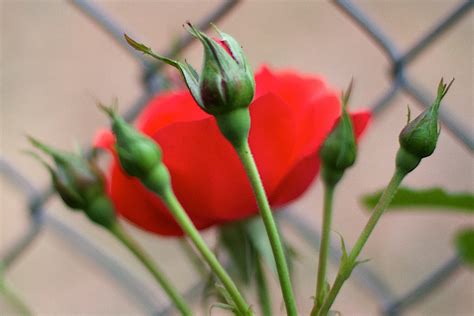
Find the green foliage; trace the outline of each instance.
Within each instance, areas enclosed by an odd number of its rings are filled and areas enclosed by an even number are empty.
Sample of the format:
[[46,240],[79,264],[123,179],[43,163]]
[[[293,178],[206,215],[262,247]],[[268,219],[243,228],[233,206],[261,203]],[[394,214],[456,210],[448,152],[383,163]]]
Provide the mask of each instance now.
[[[430,210],[434,209],[473,214],[474,212],[474,195],[471,193],[448,192],[441,188],[416,189],[401,187],[395,195],[391,203],[388,207],[389,209],[412,208],[426,208]],[[365,207],[369,209],[374,208],[381,196],[383,191],[377,191],[377,192],[365,195],[362,198],[362,202]]]
[[468,265],[472,268],[474,268],[474,227],[470,227],[462,230],[457,233],[454,240],[459,255],[463,262]]

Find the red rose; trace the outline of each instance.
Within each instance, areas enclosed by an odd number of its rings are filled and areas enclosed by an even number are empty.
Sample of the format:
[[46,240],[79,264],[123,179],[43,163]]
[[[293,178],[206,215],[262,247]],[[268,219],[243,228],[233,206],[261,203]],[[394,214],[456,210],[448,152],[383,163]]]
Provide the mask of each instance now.
[[[150,103],[137,120],[137,128],[156,140],[163,150],[163,159],[171,174],[174,191],[196,226],[201,229],[220,223],[242,219],[257,214],[258,210],[249,182],[234,150],[219,132],[214,118],[200,109],[187,90],[160,93]],[[293,71],[274,72],[264,66],[256,74],[256,91],[254,100],[250,106],[251,128],[249,141],[271,205],[276,208],[296,199],[307,189],[319,171],[318,149],[340,114],[341,108],[338,93],[329,88],[322,78],[302,75]],[[114,160],[110,168],[109,191],[118,212],[133,223],[146,230],[163,235],[182,235],[181,230],[159,199],[136,180],[123,173],[114,154]],[[356,135],[360,136],[370,118],[370,112],[362,111],[352,115]],[[111,132],[101,132],[94,143],[99,147],[111,149],[114,141]]]

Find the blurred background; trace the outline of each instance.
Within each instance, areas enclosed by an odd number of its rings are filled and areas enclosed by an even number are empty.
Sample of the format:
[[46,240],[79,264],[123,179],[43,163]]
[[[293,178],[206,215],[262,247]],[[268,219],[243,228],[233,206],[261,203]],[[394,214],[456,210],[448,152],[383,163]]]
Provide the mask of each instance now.
[[[14,166],[37,188],[47,188],[50,179],[42,166],[20,151],[29,147],[24,136],[26,132],[63,149],[73,149],[76,144],[87,145],[98,128],[107,126],[107,119],[95,106],[96,100],[109,101],[117,96],[121,110],[126,111],[143,95],[142,65],[70,1],[31,1],[1,0],[1,109],[0,114],[1,158]],[[264,62],[276,68],[289,68],[324,76],[331,86],[341,90],[354,77],[353,108],[369,107],[382,97],[391,84],[391,63],[375,43],[334,4],[322,1],[245,1],[238,4],[217,23],[220,28],[238,38],[254,68]],[[143,307],[146,299],[134,297],[87,254],[71,244],[67,236],[58,232],[62,226],[47,221],[37,238],[9,268],[5,276],[38,315],[144,315],[152,312]],[[376,228],[362,256],[372,260],[364,265],[383,277],[396,296],[406,293],[454,255],[453,234],[460,228],[474,222],[472,216],[454,213],[404,211],[387,214]],[[413,116],[421,109],[413,99],[402,91],[390,100],[388,107],[376,117],[361,144],[358,162],[348,173],[339,189],[335,206],[334,230],[342,234],[350,247],[368,218],[360,203],[360,196],[385,186],[393,172],[393,158],[398,147],[397,136],[406,119],[406,105],[410,103]],[[445,100],[446,107],[472,138],[474,132],[473,79],[474,20],[471,10],[406,67],[406,75],[432,96],[441,77],[457,79]],[[222,3],[211,1],[118,1],[93,1],[122,27],[163,54],[185,33],[181,25],[186,21],[199,22]],[[356,1],[355,5],[372,19],[393,42],[400,54],[408,49],[461,2],[424,0],[420,1]],[[405,184],[418,188],[440,186],[452,191],[474,191],[474,170],[471,152],[443,127],[437,151],[407,178]],[[165,298],[134,258],[104,231],[88,222],[82,215],[68,211],[55,197],[46,203],[47,213],[62,223],[72,227],[124,266],[147,286],[146,293],[154,304],[165,303]],[[461,266],[444,284],[406,311],[405,315],[474,315],[474,273]],[[5,253],[29,228],[28,201],[16,185],[3,175],[0,179],[0,254]],[[193,286],[198,278],[174,239],[165,239],[145,233],[127,224],[128,228],[183,291]],[[316,276],[315,265],[318,253],[285,222],[282,229],[298,250],[294,280],[302,315],[309,314]],[[372,293],[356,282],[348,281],[334,307],[344,315],[378,315],[380,308]],[[302,198],[290,206],[290,213],[299,216],[314,229],[320,229],[322,192],[319,179]],[[182,54],[193,65],[201,64],[201,46],[194,42]],[[273,278],[274,310],[280,311],[281,303],[275,278]],[[0,315],[15,315],[8,304],[0,298]],[[196,301],[196,314],[207,314]],[[206,238],[213,242],[213,230],[206,232]],[[336,266],[332,265],[329,272],[331,277],[336,273]],[[214,308],[213,316],[224,313]],[[165,72],[174,73],[173,69],[165,68]]]

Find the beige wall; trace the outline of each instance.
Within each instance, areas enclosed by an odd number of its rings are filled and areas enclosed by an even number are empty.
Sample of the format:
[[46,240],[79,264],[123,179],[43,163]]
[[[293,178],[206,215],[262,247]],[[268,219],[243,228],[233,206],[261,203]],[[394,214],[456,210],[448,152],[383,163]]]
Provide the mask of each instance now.
[[[96,99],[108,101],[117,96],[123,110],[141,94],[139,65],[106,34],[68,2],[48,0],[30,1],[1,0],[1,34],[1,156],[14,164],[38,186],[47,185],[48,176],[41,166],[20,151],[28,147],[23,135],[27,132],[62,148],[72,148],[74,143],[87,144],[96,129],[108,123],[94,105]],[[368,106],[389,87],[388,61],[371,41],[333,5],[320,1],[289,1],[248,1],[238,6],[219,26],[241,41],[253,66],[265,63],[324,75],[334,87],[345,87],[352,76],[357,81],[352,103],[357,106]],[[48,228],[8,273],[8,278],[39,315],[139,315],[143,313],[127,293],[88,259],[78,254]],[[367,265],[383,275],[399,295],[414,285],[446,259],[453,255],[452,236],[457,229],[473,221],[469,216],[407,212],[387,215],[376,230],[362,256],[372,259]],[[343,235],[351,245],[367,218],[356,200],[360,195],[382,187],[389,179],[397,146],[396,137],[405,120],[406,104],[414,104],[406,95],[399,95],[392,106],[374,121],[361,146],[358,164],[348,175],[338,193],[334,229]],[[433,92],[440,77],[457,79],[446,99],[449,108],[469,131],[473,134],[473,17],[472,13],[443,36],[408,68],[408,73],[427,90]],[[187,20],[196,22],[214,6],[216,2],[182,1],[127,1],[99,1],[99,3],[118,21],[159,51],[165,51],[172,39],[184,33],[181,25]],[[455,5],[449,1],[361,1],[357,2],[397,43],[400,50],[405,50]],[[407,184],[417,187],[442,186],[452,190],[473,191],[474,168],[469,153],[443,128],[438,150],[407,178]],[[411,310],[409,315],[473,315],[473,272],[463,269],[446,284]],[[0,251],[5,249],[25,230],[27,221],[24,198],[5,179],[1,179]],[[183,290],[196,278],[176,248],[176,241],[159,239],[129,227]],[[82,217],[64,210],[62,204],[55,200],[49,203],[53,214],[72,224],[114,254],[150,285],[156,295],[161,295],[135,260],[103,232],[87,223]],[[301,250],[295,280],[302,314],[309,312],[314,284],[316,255],[302,241],[294,240]],[[345,315],[375,315],[378,309],[368,293],[349,283],[334,306]],[[320,223],[321,187],[318,183],[293,207],[315,227]],[[199,65],[201,57],[200,45],[193,45],[184,54],[191,63]],[[0,315],[10,314],[11,310],[0,300]],[[275,308],[280,308],[279,295],[275,287]],[[419,108],[412,106],[413,112],[418,113]]]

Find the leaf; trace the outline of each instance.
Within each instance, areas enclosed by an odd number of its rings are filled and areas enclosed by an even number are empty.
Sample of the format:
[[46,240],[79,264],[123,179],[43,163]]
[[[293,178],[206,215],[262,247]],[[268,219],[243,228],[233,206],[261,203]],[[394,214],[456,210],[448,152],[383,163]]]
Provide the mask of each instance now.
[[237,278],[239,282],[248,285],[253,278],[255,270],[257,257],[256,252],[248,235],[244,226],[246,224],[242,222],[240,223],[235,223],[223,226],[219,230],[219,244],[222,245],[230,257],[229,268],[233,278]]
[[341,256],[341,265],[347,261],[348,259],[348,254],[344,239],[341,233],[336,232],[340,238],[340,246],[342,255]]
[[256,268],[255,279],[258,299],[262,316],[269,316],[273,315],[272,311],[271,302],[271,296],[269,292],[268,284],[264,269],[261,260],[258,260]]
[[464,263],[468,265],[472,268],[474,268],[474,227],[470,227],[462,230],[457,233],[454,240],[458,253],[460,257],[464,262]]
[[[465,192],[461,193],[457,192],[448,192],[441,188],[416,189],[401,187],[395,195],[391,203],[388,207],[389,209],[402,208],[422,208],[437,209],[443,211],[446,209],[450,209],[453,211],[474,214],[474,194]],[[364,195],[361,200],[364,206],[369,209],[373,209],[377,203],[383,191],[379,191],[375,193]]]
[[212,310],[215,308],[217,308],[230,311],[234,313],[234,315],[236,311],[235,308],[230,305],[223,303],[214,303],[210,306],[209,310],[208,315],[212,315]]
[[[257,254],[260,257],[264,260],[274,274],[277,275],[276,264],[266,230],[264,225],[262,219],[257,217],[251,220],[246,221],[244,225],[251,243]],[[295,247],[294,247],[286,240],[284,235],[280,236],[283,247],[290,274],[292,273],[293,267],[293,260],[299,256]],[[277,226],[278,224],[278,217],[277,219]]]
[[277,271],[276,266],[271,247],[263,222],[260,218],[256,218],[246,222],[244,227],[246,231],[247,235],[250,240],[252,245],[258,254],[258,256],[264,259],[266,263],[276,275]]

